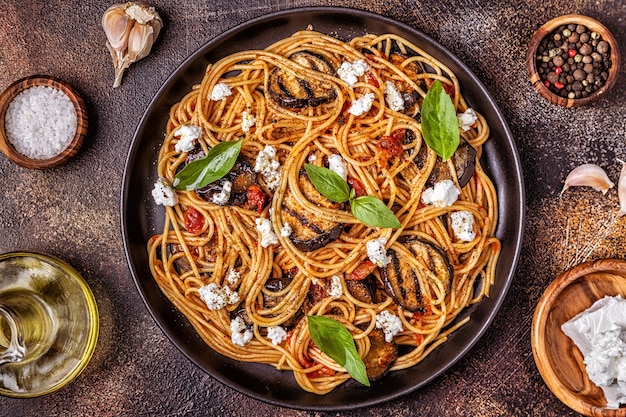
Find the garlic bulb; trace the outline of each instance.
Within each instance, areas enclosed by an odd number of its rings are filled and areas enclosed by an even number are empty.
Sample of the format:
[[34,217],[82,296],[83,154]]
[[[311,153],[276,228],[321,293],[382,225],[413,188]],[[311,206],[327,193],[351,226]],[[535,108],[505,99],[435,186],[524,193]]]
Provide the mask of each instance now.
[[566,178],[564,186],[561,192],[561,196],[569,187],[576,186],[590,186],[595,190],[600,191],[604,194],[615,185],[608,177],[605,171],[597,165],[593,164],[582,164],[571,171]]
[[618,192],[620,207],[618,214],[619,217],[626,215],[626,162],[622,160],[618,159],[618,161],[622,163],[622,167],[620,175],[618,182]]
[[128,2],[113,5],[107,9],[102,18],[102,25],[107,37],[107,45],[112,57],[115,69],[115,79],[113,87],[118,87],[121,83],[124,72],[131,64],[147,56],[163,25],[161,18],[154,8],[142,2]]

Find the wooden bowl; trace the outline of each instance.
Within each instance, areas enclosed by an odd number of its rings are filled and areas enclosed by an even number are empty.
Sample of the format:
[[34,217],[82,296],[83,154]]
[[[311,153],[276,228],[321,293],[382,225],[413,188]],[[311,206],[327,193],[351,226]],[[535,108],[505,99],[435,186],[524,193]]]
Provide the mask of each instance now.
[[[620,53],[617,41],[609,30],[601,23],[589,17],[576,14],[571,14],[558,17],[545,23],[534,35],[531,39],[527,55],[527,68],[530,76],[531,82],[540,95],[550,102],[557,105],[567,107],[577,107],[586,105],[596,101],[606,94],[614,85],[618,76],[620,68]],[[612,65],[608,72],[608,77],[603,86],[586,97],[576,98],[565,98],[553,93],[542,81],[537,70],[537,59],[536,61],[537,50],[542,40],[558,27],[565,24],[582,24],[592,31],[598,32],[603,40],[609,43],[610,47],[610,56]]]
[[626,261],[613,259],[605,259],[596,261],[583,263],[559,275],[547,288],[538,303],[533,317],[531,339],[533,354],[539,371],[547,386],[560,400],[574,410],[586,416],[601,417],[626,417],[626,407],[615,409],[606,408],[606,401],[602,390],[590,381],[587,375],[582,354],[571,339],[561,331],[561,325],[589,307],[596,301],[606,296],[614,296],[620,294],[626,298]]
[[[21,79],[16,81],[7,88],[0,96],[0,148],[10,160],[26,168],[39,169],[50,168],[61,164],[76,155],[82,145],[86,135],[88,127],[88,121],[86,109],[84,101],[68,83],[51,76],[33,75]],[[21,154],[15,148],[8,140],[5,128],[5,115],[9,105],[16,96],[23,91],[34,86],[46,86],[54,88],[66,94],[73,104],[77,118],[77,127],[73,138],[67,147],[58,154],[50,158],[44,159],[34,159]]]

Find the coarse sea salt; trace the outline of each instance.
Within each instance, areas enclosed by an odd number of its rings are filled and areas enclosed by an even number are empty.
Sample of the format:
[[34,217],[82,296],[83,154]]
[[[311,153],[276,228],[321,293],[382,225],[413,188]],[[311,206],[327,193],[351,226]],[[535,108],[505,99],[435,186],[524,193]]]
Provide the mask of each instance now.
[[71,143],[77,129],[77,115],[73,103],[65,93],[55,88],[46,86],[34,86],[26,89],[17,95],[8,106],[5,116],[5,129],[8,141],[20,154],[33,159],[48,159],[60,154]]

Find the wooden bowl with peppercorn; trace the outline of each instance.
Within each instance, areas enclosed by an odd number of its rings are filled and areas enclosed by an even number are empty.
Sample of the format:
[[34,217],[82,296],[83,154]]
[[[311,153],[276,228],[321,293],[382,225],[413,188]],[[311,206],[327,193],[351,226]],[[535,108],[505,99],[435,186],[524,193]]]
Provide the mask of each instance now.
[[49,168],[62,164],[74,156],[82,145],[87,132],[88,122],[85,102],[68,83],[51,76],[33,75],[14,81],[0,96],[0,149],[12,161],[26,168],[37,169]]
[[531,39],[527,56],[527,65],[532,84],[542,97],[554,104],[566,107],[579,107],[596,101],[608,92],[615,83],[620,70],[620,54],[617,41],[608,29],[598,21],[583,15],[571,14],[558,17],[544,24]]

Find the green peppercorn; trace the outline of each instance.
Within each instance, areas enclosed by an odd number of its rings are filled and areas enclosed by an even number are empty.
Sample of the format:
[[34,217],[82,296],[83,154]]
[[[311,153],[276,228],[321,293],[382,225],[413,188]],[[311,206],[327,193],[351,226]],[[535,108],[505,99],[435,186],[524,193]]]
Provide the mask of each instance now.
[[564,37],[569,37],[571,34],[572,33],[570,29],[566,28],[567,29],[564,29],[562,33]]

